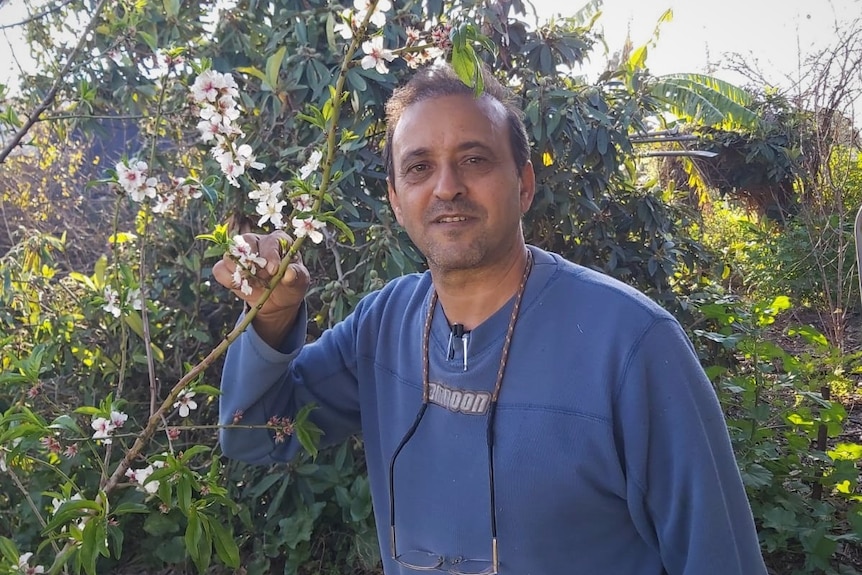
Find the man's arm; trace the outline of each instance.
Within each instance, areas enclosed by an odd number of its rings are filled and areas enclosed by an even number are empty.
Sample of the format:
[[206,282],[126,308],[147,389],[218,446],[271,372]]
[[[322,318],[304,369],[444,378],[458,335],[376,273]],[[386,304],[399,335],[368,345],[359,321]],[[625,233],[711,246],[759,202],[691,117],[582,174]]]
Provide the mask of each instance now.
[[[310,419],[325,432],[324,442],[333,443],[359,430],[358,393],[355,375],[355,349],[354,318],[347,320],[309,347],[305,346],[307,316],[303,300],[309,284],[309,274],[300,259],[290,264],[281,280],[255,317],[251,325],[229,348],[223,370],[220,403],[220,438],[223,452],[229,457],[253,463],[261,463],[290,460],[300,447],[291,435],[282,438],[263,426],[271,422],[289,423],[303,406],[313,403],[316,407]],[[244,292],[236,274],[236,261],[227,254],[213,269],[214,278],[251,306],[256,304],[292,241],[282,231],[265,236],[246,233],[243,237],[254,257],[264,258],[248,286],[250,293]]]
[[766,575],[751,511],[732,449],[723,414],[714,391],[681,327],[672,319],[657,319],[641,337],[629,357],[616,397],[615,432],[624,457],[628,478],[628,501],[633,520],[644,538],[657,547],[669,575]]

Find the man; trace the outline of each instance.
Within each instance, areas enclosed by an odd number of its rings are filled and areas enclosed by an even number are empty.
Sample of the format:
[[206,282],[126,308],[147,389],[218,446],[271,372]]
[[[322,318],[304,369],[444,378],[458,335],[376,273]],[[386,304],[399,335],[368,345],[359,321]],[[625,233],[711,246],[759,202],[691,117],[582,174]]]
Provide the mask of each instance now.
[[[486,74],[484,94],[478,100],[446,65],[421,70],[387,105],[386,159],[390,202],[397,219],[427,259],[429,272],[402,277],[363,299],[351,315],[312,344],[305,345],[307,269],[295,262],[246,333],[231,346],[222,378],[221,421],[230,424],[235,412],[243,412],[243,424],[265,423],[271,416],[290,416],[310,401],[318,406],[312,415],[330,444],[362,432],[385,573],[389,575],[431,570],[514,575],[759,575],[765,573],[754,525],[717,400],[679,324],[654,302],[622,283],[525,244],[520,221],[533,199],[536,184],[521,116],[500,84]],[[267,429],[224,429],[221,437],[224,454],[258,464],[288,460],[298,451],[297,442],[276,443]],[[248,238],[271,263],[281,257],[277,235]],[[217,279],[230,288],[233,263],[226,258],[213,269]],[[233,290],[244,300],[255,303],[262,289],[249,295]]]

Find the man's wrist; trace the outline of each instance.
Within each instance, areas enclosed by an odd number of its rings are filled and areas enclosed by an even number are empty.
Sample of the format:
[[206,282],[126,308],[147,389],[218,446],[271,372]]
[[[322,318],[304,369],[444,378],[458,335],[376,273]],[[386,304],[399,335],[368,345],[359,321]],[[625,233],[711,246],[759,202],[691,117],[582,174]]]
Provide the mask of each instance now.
[[252,322],[253,327],[257,333],[267,344],[276,349],[280,347],[282,343],[296,323],[302,303],[294,307],[271,311],[259,311]]

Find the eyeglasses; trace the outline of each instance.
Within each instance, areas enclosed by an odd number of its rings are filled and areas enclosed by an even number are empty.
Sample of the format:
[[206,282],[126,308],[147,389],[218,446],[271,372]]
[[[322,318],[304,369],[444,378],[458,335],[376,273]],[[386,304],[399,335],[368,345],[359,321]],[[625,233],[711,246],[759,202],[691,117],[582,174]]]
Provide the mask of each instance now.
[[464,559],[460,558],[449,562],[441,555],[429,551],[413,550],[402,553],[398,552],[396,542],[395,514],[394,473],[396,460],[402,449],[414,435],[428,407],[428,401],[424,399],[414,422],[397,447],[390,462],[389,475],[390,539],[391,556],[398,563],[411,569],[424,571],[444,570],[455,575],[496,575],[499,570],[497,539],[493,452],[494,439],[493,422],[496,409],[496,397],[490,403],[487,431],[488,445],[491,530],[491,560]]
[[494,425],[497,403],[507,362],[511,341],[528,277],[532,266],[532,254],[527,249],[527,260],[523,275],[513,307],[505,339],[495,385],[490,402],[486,433],[488,451],[491,535],[491,559],[468,559],[460,558],[449,561],[442,555],[430,551],[414,550],[399,553],[397,548],[395,518],[394,471],[397,458],[405,446],[414,435],[427,410],[430,400],[429,355],[429,344],[432,319],[437,300],[436,290],[432,295],[424,328],[422,349],[423,357],[423,397],[421,406],[413,423],[397,446],[390,461],[389,472],[390,550],[392,559],[403,566],[419,571],[443,570],[455,575],[496,575],[499,571],[494,472]]

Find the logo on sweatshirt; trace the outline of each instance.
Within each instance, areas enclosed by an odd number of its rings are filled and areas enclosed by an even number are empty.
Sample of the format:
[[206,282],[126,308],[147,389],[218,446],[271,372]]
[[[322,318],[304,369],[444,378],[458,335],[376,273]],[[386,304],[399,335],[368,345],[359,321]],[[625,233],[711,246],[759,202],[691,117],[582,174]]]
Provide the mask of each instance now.
[[491,393],[486,391],[473,391],[447,387],[441,384],[433,382],[429,384],[430,388],[430,402],[454,412],[472,415],[484,415],[488,410],[491,400]]

